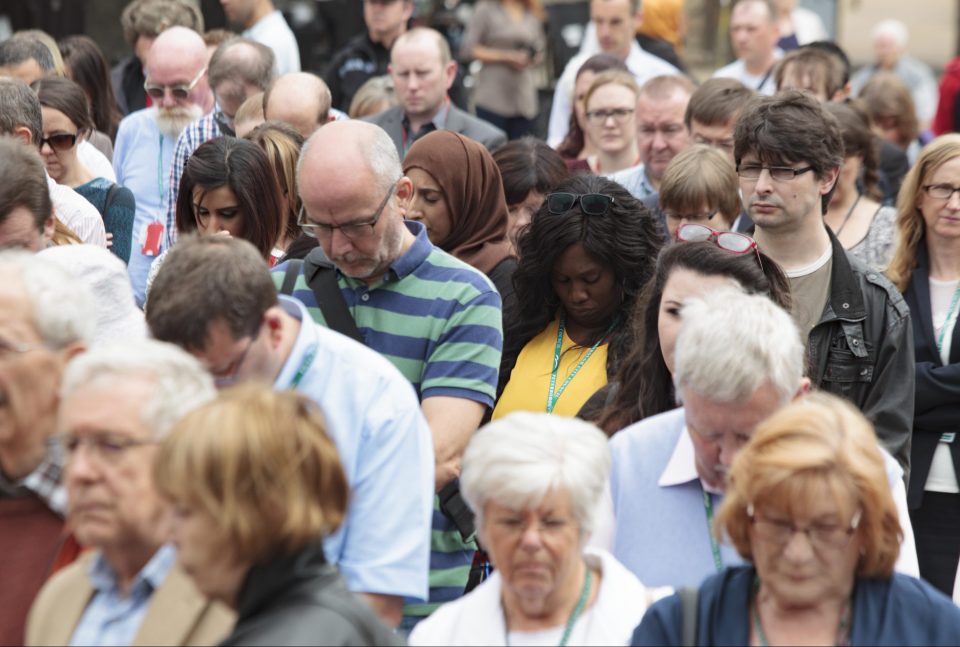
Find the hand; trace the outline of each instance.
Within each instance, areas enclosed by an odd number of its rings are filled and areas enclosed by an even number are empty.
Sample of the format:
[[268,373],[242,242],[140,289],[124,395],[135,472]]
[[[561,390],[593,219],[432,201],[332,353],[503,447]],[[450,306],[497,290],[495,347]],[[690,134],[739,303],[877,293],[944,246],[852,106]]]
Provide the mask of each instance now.
[[107,249],[113,248],[112,247],[113,243],[113,234],[110,232],[106,232],[106,245]]
[[525,50],[515,50],[506,53],[506,63],[511,67],[519,71],[523,70],[530,66],[532,62],[529,52]]

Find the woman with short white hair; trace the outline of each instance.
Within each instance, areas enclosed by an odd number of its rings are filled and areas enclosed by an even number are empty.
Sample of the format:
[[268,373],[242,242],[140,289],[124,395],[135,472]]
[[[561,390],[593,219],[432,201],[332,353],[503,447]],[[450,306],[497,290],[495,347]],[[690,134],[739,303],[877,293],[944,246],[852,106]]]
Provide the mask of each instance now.
[[579,420],[518,411],[482,428],[474,437],[464,455],[460,482],[462,495],[476,515],[479,542],[485,547],[496,570],[470,594],[446,605],[415,627],[409,638],[410,645],[567,645],[625,645],[654,596],[623,566],[607,552],[585,547],[594,526],[595,512],[608,479],[610,459],[606,436],[592,425]]

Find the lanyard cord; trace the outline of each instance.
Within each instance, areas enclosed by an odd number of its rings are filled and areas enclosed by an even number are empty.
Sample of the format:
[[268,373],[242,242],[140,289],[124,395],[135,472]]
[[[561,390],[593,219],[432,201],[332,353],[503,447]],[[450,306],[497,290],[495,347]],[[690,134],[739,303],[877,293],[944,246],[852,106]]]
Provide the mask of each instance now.
[[[559,643],[559,647],[565,647],[568,642],[574,626],[584,609],[591,590],[592,576],[592,572],[588,564],[584,581],[579,598],[566,623],[561,639]],[[509,647],[509,631],[505,620],[505,644]]]
[[547,400],[546,409],[547,414],[552,413],[556,403],[568,385],[614,328],[616,324],[616,320],[609,326],[607,330],[592,346],[561,385],[559,389],[555,391],[560,360],[562,353],[562,345],[565,327],[565,314],[561,314],[559,323]]
[[162,175],[163,161],[162,163],[163,151],[163,143],[164,137],[162,133],[160,133],[159,140],[157,168],[158,191],[160,202],[160,208],[162,211],[164,204],[164,197],[165,193],[163,188]]
[[716,538],[713,526],[713,502],[710,494],[704,489],[703,492],[703,502],[707,523],[708,536],[710,541],[712,554],[715,567],[718,573],[723,570],[723,563],[718,542]]
[[955,312],[957,306],[960,301],[960,285],[958,285],[954,292],[946,317],[942,326],[936,342],[938,354],[942,354],[943,345],[948,325]]
[[314,343],[307,351],[296,373],[291,381],[290,388],[291,390],[295,390],[299,385],[311,366],[316,356],[318,349],[318,344]]

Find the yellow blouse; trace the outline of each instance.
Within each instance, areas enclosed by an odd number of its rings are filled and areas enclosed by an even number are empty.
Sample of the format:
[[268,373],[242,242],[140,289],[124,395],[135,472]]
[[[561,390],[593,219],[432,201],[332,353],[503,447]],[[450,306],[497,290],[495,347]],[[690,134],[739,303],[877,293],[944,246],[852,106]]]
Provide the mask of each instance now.
[[[514,411],[546,412],[548,393],[559,325],[557,318],[543,331],[526,344],[519,355],[511,376],[493,412],[492,419],[495,420]],[[608,344],[605,342],[599,346],[566,387],[555,403],[553,413],[564,416],[574,416],[592,395],[607,383],[606,365]],[[571,350],[576,345],[565,330],[555,389],[558,390],[580,361],[589,351],[589,347],[582,347]]]

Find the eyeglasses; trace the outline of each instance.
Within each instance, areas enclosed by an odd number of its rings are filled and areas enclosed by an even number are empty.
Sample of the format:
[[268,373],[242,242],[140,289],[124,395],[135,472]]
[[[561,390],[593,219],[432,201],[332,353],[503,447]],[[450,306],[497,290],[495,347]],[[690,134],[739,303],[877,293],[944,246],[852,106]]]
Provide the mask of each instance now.
[[812,547],[820,553],[830,549],[841,549],[846,547],[855,533],[861,520],[862,510],[857,510],[848,526],[844,526],[836,524],[815,523],[803,528],[798,527],[791,521],[770,519],[758,517],[752,503],[747,506],[747,514],[757,537],[779,548],[784,548],[798,531],[805,534]]
[[623,123],[634,113],[634,109],[630,108],[619,108],[621,109],[586,111],[586,118],[595,125],[603,125],[608,119],[613,118],[616,123]]
[[58,133],[39,140],[40,149],[45,144],[49,146],[52,150],[59,151],[65,151],[71,149],[75,144],[78,137],[79,133]]
[[763,170],[767,170],[771,178],[775,181],[779,181],[783,182],[792,180],[796,177],[807,172],[814,170],[812,166],[808,166],[797,169],[791,167],[769,166],[764,166],[757,164],[748,164],[744,165],[738,165],[737,170],[738,176],[744,179],[753,180],[758,180]]
[[667,219],[677,221],[681,220],[696,221],[704,220],[709,221],[713,219],[719,212],[717,209],[713,211],[705,214],[701,213],[683,214],[671,211],[665,211],[664,214]]
[[725,251],[733,254],[740,255],[755,252],[759,265],[763,271],[763,265],[757,243],[750,237],[737,232],[720,232],[704,225],[693,223],[689,223],[679,226],[676,236],[679,242],[712,242]]
[[390,188],[390,189],[372,218],[368,221],[357,223],[351,223],[343,225],[332,225],[307,221],[305,207],[301,207],[298,217],[297,223],[303,232],[309,236],[320,239],[330,239],[334,231],[339,230],[347,239],[356,240],[371,236],[388,202],[396,189],[397,181]]
[[924,191],[932,198],[946,201],[951,199],[954,193],[960,192],[960,187],[956,188],[951,185],[945,184],[936,184],[934,185],[927,185],[923,186]]
[[194,88],[206,72],[208,68],[203,68],[194,79],[187,84],[180,84],[171,86],[152,84],[149,81],[144,84],[144,88],[147,93],[152,99],[157,100],[163,99],[168,89],[175,100],[181,101],[187,99],[191,90]]
[[234,384],[238,381],[238,374],[245,361],[247,355],[254,344],[259,334],[259,329],[257,334],[252,337],[246,347],[238,357],[233,361],[231,366],[224,370],[214,374],[214,381],[216,388],[220,389],[225,388]]
[[550,517],[538,518],[529,523],[524,517],[518,515],[493,519],[494,526],[504,535],[509,536],[523,535],[531,525],[535,525],[540,535],[554,536],[564,532],[574,524],[573,520],[560,517]]
[[614,197],[597,193],[577,194],[561,192],[547,194],[546,202],[549,213],[556,215],[567,214],[579,201],[581,210],[585,215],[599,216],[604,215],[608,212],[610,205],[615,203]]
[[64,433],[54,436],[55,441],[64,451],[69,461],[82,446],[86,445],[91,453],[91,457],[101,464],[113,465],[119,463],[127,451],[132,448],[159,444],[154,440],[144,440],[129,438],[116,433],[108,432],[98,432],[82,436],[70,433]]

